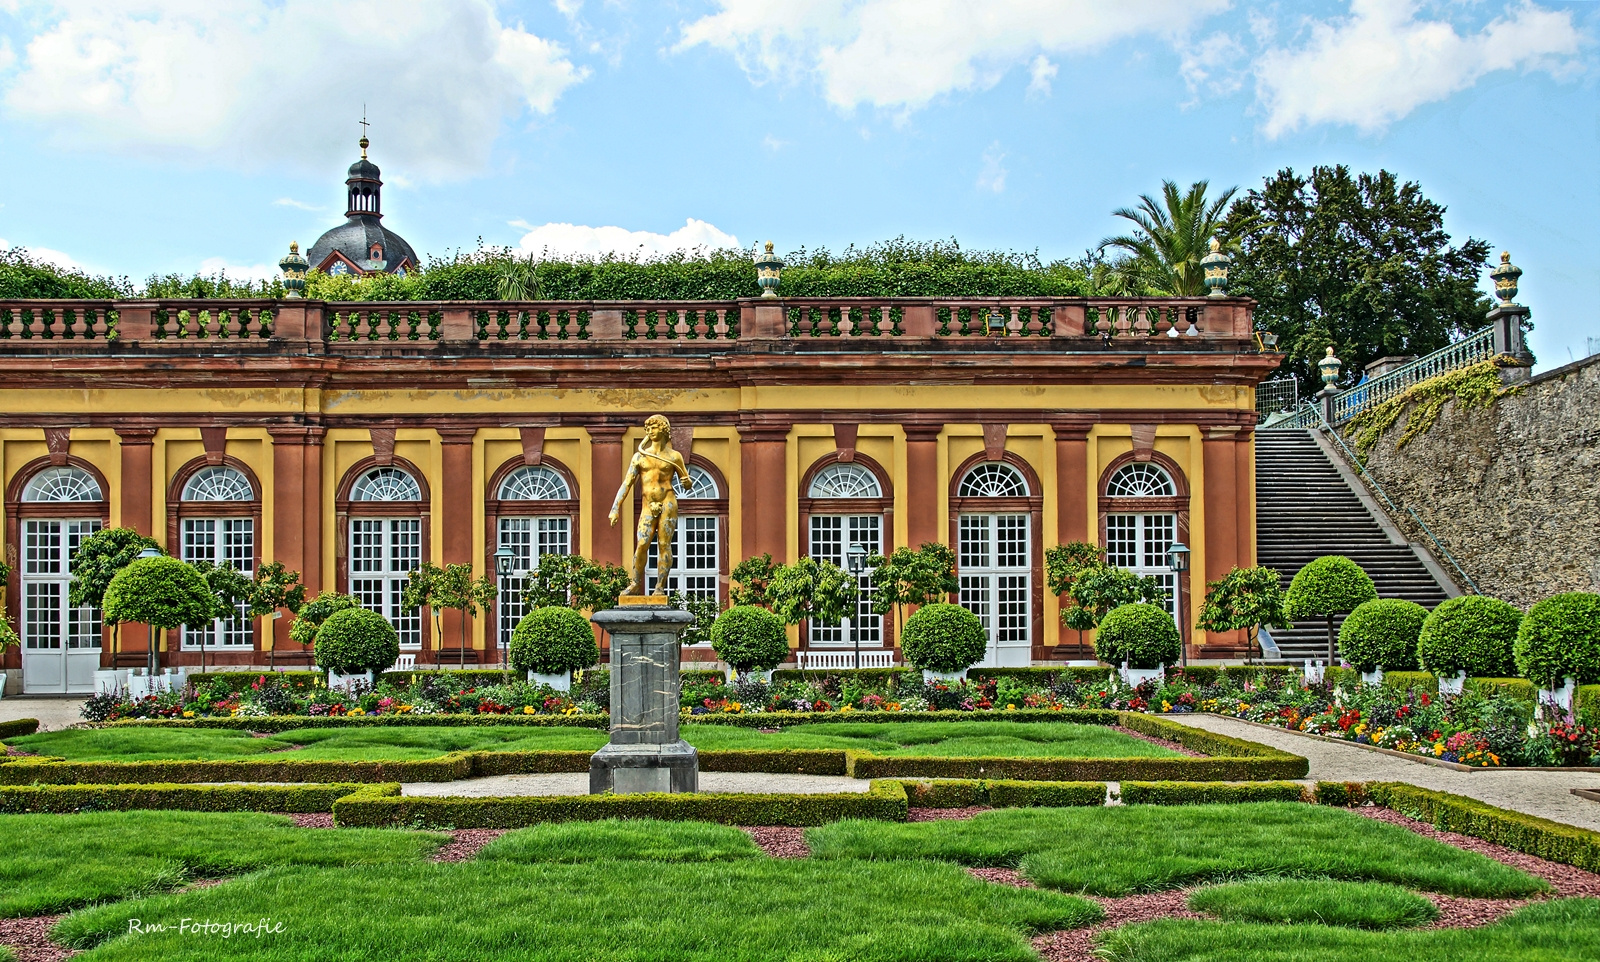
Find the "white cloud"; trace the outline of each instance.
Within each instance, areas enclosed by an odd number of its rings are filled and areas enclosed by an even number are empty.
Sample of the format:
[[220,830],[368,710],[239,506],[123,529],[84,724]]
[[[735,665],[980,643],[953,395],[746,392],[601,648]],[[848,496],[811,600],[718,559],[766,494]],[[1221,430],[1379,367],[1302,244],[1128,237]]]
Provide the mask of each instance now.
[[481,168],[502,123],[526,112],[550,113],[562,92],[588,75],[557,44],[497,19],[493,0],[444,0],[400,4],[371,0],[26,0],[27,22],[40,24],[22,49],[15,72],[0,82],[7,113],[50,129],[63,143],[254,168],[289,166],[319,170],[353,155],[363,103],[373,121],[374,159],[428,180],[460,176]]
[[274,206],[288,207],[311,212],[320,212],[327,208],[320,206],[311,204],[286,197],[277,199],[273,203]]
[[1243,84],[1244,71],[1241,65],[1247,63],[1249,58],[1243,46],[1229,34],[1218,32],[1202,40],[1180,48],[1180,70],[1192,99],[1183,106],[1191,106],[1198,102],[1202,94],[1213,96],[1225,96],[1238,91]]
[[15,63],[15,53],[9,38],[5,37],[0,37],[0,71],[8,70]]
[[1028,90],[1029,95],[1048,96],[1051,92],[1052,82],[1059,72],[1059,68],[1046,57],[1041,54],[1034,58],[1029,67],[1030,79]]
[[776,152],[787,146],[789,142],[778,138],[774,135],[769,133],[763,139],[762,146],[769,151]]
[[517,245],[523,253],[556,256],[595,256],[610,253],[621,255],[640,254],[645,256],[685,251],[737,248],[742,246],[736,236],[727,233],[702,220],[688,218],[684,226],[667,234],[630,230],[616,226],[593,227],[566,223],[549,223],[536,226],[519,220],[510,223],[527,231]]
[[[25,249],[29,257],[34,261],[51,265],[63,270],[72,270],[88,272],[87,268],[69,255],[63,252],[47,248],[19,245],[20,249]],[[12,249],[12,245],[5,238],[0,238],[0,249]]]
[[1558,71],[1582,43],[1569,11],[1548,11],[1525,0],[1476,32],[1464,36],[1448,21],[1418,19],[1416,0],[1352,0],[1349,18],[1310,22],[1307,42],[1295,49],[1267,49],[1257,60],[1258,96],[1267,114],[1262,128],[1269,138],[1319,123],[1350,124],[1364,131],[1379,130],[1418,107],[1467,88],[1488,73],[1510,69]]
[[982,166],[976,181],[977,188],[997,193],[1004,192],[1008,170],[1003,164],[1006,154],[1000,149],[1000,145],[997,140],[985,150],[982,156]]
[[213,257],[202,260],[197,273],[201,276],[210,277],[222,274],[233,280],[272,280],[280,275],[280,269],[275,265],[264,264],[246,265],[231,264],[223,257]]
[[704,45],[730,52],[755,81],[817,78],[829,103],[847,110],[859,105],[913,111],[950,92],[990,88],[1008,71],[1041,55],[1064,55],[1095,50],[1113,41],[1147,34],[1171,39],[1186,33],[1195,23],[1227,8],[1230,0],[1147,0],[1135,3],[1109,3],[1102,0],[880,0],[792,0],[778,5],[766,0],[719,0],[721,10],[682,26],[676,51]]

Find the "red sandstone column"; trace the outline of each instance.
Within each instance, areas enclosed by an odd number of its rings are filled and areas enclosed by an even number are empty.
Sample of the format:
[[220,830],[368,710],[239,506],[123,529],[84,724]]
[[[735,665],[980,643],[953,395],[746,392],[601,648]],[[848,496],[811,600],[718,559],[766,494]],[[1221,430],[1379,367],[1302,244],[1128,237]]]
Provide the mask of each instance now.
[[[153,440],[156,430],[145,428],[118,429],[121,465],[119,494],[121,525],[132,528],[140,534],[149,537],[153,535]],[[141,623],[126,623],[112,631],[119,632],[121,650],[149,651],[150,628]],[[102,645],[102,665],[109,668],[115,655],[108,646]]]
[[764,423],[741,428],[741,509],[743,550],[741,560],[768,552],[779,564],[787,561],[787,522],[790,500],[787,488],[787,440],[789,425]]
[[610,508],[623,479],[624,467],[623,437],[626,427],[605,425],[589,427],[591,489],[589,493],[589,528],[593,560],[603,563],[624,564],[624,539],[631,534],[620,521],[617,527],[611,526],[609,519]]
[[[1208,429],[1202,444],[1204,478],[1205,538],[1205,557],[1195,559],[1185,591],[1185,606],[1188,611],[1196,611],[1207,582],[1225,577],[1239,560],[1239,484],[1235,451],[1237,430]],[[1235,632],[1208,634],[1209,656],[1219,656],[1224,648],[1231,650],[1242,645],[1241,635]],[[1186,621],[1194,620],[1184,613]]]
[[[474,506],[479,500],[472,486],[472,459],[475,428],[437,428],[441,443],[441,522],[437,528],[440,538],[443,564],[471,564],[473,560],[472,543]],[[462,647],[463,613],[452,609],[443,612],[441,627],[443,635],[438,647]],[[469,623],[466,647],[474,646]],[[474,576],[481,576],[484,572],[474,569]]]
[[1073,423],[1053,423],[1052,428],[1056,436],[1057,534],[1058,543],[1063,544],[1074,541],[1093,542],[1098,540],[1090,533],[1087,520],[1091,496],[1088,479],[1088,424]]
[[[320,441],[324,429],[291,426],[267,428],[272,441],[274,498],[272,506],[273,528],[273,554],[263,561],[276,561],[301,574],[301,583],[311,598],[320,590]],[[288,638],[292,618],[286,611],[283,618],[268,618],[265,627],[271,638],[271,647],[276,652],[296,649]]]
[[1247,426],[1239,434],[1234,444],[1236,491],[1237,551],[1237,562],[1240,567],[1247,567],[1256,565],[1255,529],[1254,462],[1252,445],[1253,429]]
[[943,542],[938,523],[938,512],[944,481],[937,470],[938,437],[944,425],[915,424],[905,426],[907,475],[906,490],[907,546],[915,548],[924,542]]

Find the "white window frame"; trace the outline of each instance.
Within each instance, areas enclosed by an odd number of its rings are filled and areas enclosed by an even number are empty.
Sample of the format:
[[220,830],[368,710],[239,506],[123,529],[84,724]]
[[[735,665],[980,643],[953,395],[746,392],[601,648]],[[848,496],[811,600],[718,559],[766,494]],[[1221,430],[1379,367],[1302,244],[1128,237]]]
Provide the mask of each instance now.
[[497,613],[497,643],[502,650],[508,648],[511,636],[517,624],[528,612],[521,595],[527,586],[527,574],[539,566],[541,558],[547,554],[567,555],[572,553],[572,523],[568,515],[506,515],[498,518],[496,524],[496,548],[509,547],[513,552],[512,574],[498,576]]
[[1175,602],[1177,574],[1170,570],[1166,557],[1167,550],[1177,538],[1178,516],[1174,512],[1153,511],[1149,512],[1115,512],[1106,514],[1106,548],[1108,564],[1129,570],[1138,575],[1155,577],[1166,597],[1158,603],[1165,608],[1179,626]]
[[[808,516],[808,556],[818,561],[829,561],[848,571],[846,553],[851,543],[862,543],[870,556],[883,554],[885,516],[881,514],[851,514],[814,511]],[[814,648],[850,648],[875,649],[887,647],[882,616],[873,611],[872,604],[875,593],[867,576],[858,578],[858,602],[855,616],[843,618],[837,626],[824,625],[814,620],[808,622],[808,646]],[[815,493],[818,489],[815,481],[811,490]],[[879,491],[873,478],[874,491]]]
[[1033,536],[1030,512],[963,512],[957,516],[957,559],[960,604],[977,615],[988,636],[984,667],[1021,667],[1031,664],[1033,639],[1032,610],[1034,586],[1032,556]]
[[[423,634],[421,608],[406,610],[401,601],[410,575],[421,563],[421,517],[353,517],[349,519],[347,571],[350,594],[359,599],[363,606],[383,614],[397,629],[402,649],[417,650],[422,647]],[[368,545],[377,547],[377,567],[369,567]],[[379,537],[375,545],[368,540],[373,533]]]
[[[218,565],[230,565],[248,577],[254,574],[255,538],[254,517],[184,517],[180,519],[180,541],[183,561],[190,563],[205,561]],[[254,647],[254,623],[248,602],[240,602],[232,616],[216,619],[211,625],[201,628],[185,627],[182,645],[186,648],[208,648],[243,649]]]

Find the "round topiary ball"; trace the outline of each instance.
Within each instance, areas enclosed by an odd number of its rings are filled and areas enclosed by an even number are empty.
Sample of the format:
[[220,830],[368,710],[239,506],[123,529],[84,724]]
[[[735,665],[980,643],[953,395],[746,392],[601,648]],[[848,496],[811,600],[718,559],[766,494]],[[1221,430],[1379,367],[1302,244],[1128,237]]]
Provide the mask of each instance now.
[[905,621],[900,645],[907,662],[920,669],[945,674],[960,673],[983,659],[988,647],[988,633],[979,618],[966,608],[951,603],[932,603],[923,605]]
[[1119,666],[1125,660],[1130,668],[1149,669],[1178,662],[1181,652],[1181,637],[1172,615],[1163,608],[1150,603],[1136,603],[1113,608],[1101,621],[1094,640],[1097,657],[1108,665]]
[[1379,599],[1361,603],[1345,618],[1338,634],[1339,652],[1356,669],[1367,673],[1379,668],[1385,671],[1416,671],[1418,638],[1428,614],[1424,606],[1401,599]]
[[1417,645],[1418,658],[1423,668],[1439,677],[1454,677],[1463,672],[1472,677],[1506,677],[1515,670],[1514,647],[1523,616],[1521,611],[1507,602],[1482,596],[1468,595],[1444,601],[1424,621]]
[[1522,676],[1546,688],[1560,687],[1566,677],[1575,678],[1578,684],[1591,684],[1600,681],[1600,594],[1572,592],[1552,596],[1534,604],[1522,619],[1514,649],[1516,667]]
[[399,657],[398,635],[393,625],[379,613],[363,608],[351,608],[333,613],[320,627],[317,633],[314,650],[317,665],[323,669],[341,674],[352,674],[369,671],[379,674],[392,666]]
[[103,612],[106,621],[112,623],[139,622],[163,629],[209,624],[218,614],[218,602],[202,575],[193,566],[172,557],[155,557],[136,560],[126,566],[111,579],[103,598]]
[[711,643],[716,654],[739,672],[770,669],[788,657],[789,647],[784,625],[779,617],[767,609],[751,605],[733,606],[718,615],[711,629]]
[[534,609],[525,615],[514,628],[508,650],[508,661],[515,671],[540,674],[562,674],[590,667],[599,661],[599,648],[589,621],[579,612],[566,606],[547,606]]
[[1371,579],[1360,566],[1346,557],[1334,555],[1321,557],[1312,561],[1295,574],[1285,597],[1285,614],[1292,620],[1350,612],[1363,603],[1377,598],[1376,589]]

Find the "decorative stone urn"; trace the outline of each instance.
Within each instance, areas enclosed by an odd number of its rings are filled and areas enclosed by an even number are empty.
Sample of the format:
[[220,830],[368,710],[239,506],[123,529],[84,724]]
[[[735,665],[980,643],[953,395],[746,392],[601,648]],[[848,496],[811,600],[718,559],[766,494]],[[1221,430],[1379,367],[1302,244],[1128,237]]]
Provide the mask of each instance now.
[[692,614],[667,604],[625,604],[621,607],[595,612],[590,619],[610,634],[610,742],[591,757],[590,793],[695,792],[698,787],[698,759],[696,750],[679,736],[680,634],[694,620]]

